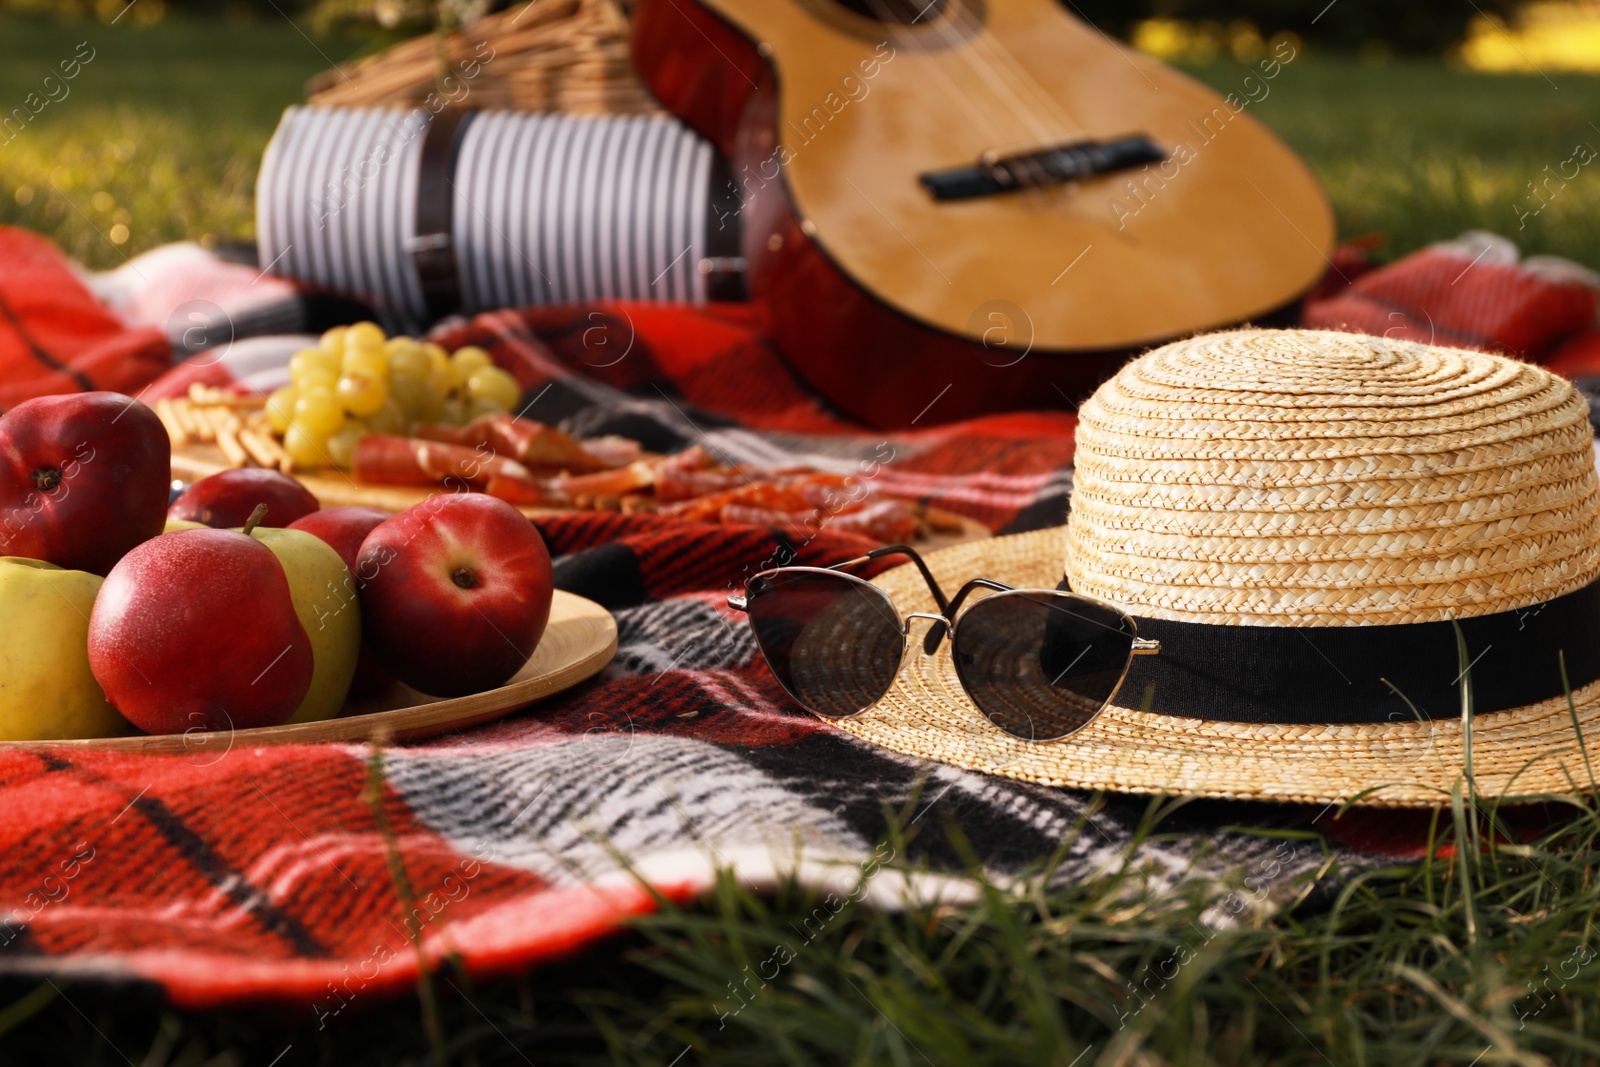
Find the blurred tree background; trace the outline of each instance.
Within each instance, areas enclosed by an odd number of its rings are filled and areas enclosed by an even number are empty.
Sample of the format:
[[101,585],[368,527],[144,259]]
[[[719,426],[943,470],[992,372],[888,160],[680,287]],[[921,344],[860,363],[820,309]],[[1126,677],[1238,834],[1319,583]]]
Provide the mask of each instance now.
[[[1510,18],[1520,0],[1408,0],[1400,4],[1388,0],[1077,0],[1060,0],[1062,5],[1110,33],[1128,40],[1139,23],[1153,18],[1225,24],[1242,21],[1252,23],[1265,38],[1288,31],[1325,49],[1349,51],[1377,47],[1403,54],[1436,54],[1463,40],[1471,20],[1480,15]],[[195,0],[67,0],[0,0],[0,11],[45,12],[110,21],[127,7],[129,18],[145,22],[161,19],[167,12],[237,19],[303,17],[318,31],[363,24],[392,29],[467,22],[510,5],[512,0]]]
[[1320,49],[1337,51],[1380,50],[1409,55],[1437,55],[1464,40],[1470,22],[1481,15],[1510,19],[1520,5],[1516,0],[1403,0],[1245,0],[1061,0],[1067,6],[1108,32],[1129,39],[1140,23],[1153,18],[1199,23],[1251,23],[1264,38],[1290,32]]
[[[1374,234],[1387,258],[1476,227],[1506,234],[1527,252],[1564,255],[1600,267],[1600,182],[1586,171],[1552,198],[1535,199],[1534,180],[1571,157],[1577,144],[1600,147],[1600,52],[1600,2],[1485,0],[1132,0],[1059,0],[1064,6],[1224,92],[1236,92],[1275,36],[1294,41],[1296,59],[1251,109],[1310,164],[1331,193],[1343,237]],[[497,0],[0,0],[0,117],[33,99],[25,130],[0,132],[0,222],[44,232],[89,268],[106,269],[170,240],[250,241],[254,234],[254,187],[260,157],[284,107],[304,101],[308,79],[415,34],[472,20],[512,4]],[[63,99],[40,105],[43,82],[81,47],[93,53]]]

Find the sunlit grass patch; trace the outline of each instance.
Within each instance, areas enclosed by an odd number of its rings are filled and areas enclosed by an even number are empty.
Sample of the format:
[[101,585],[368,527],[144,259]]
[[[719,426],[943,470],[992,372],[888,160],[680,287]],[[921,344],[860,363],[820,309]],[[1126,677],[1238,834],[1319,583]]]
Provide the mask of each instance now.
[[[309,38],[290,22],[200,23],[170,18],[151,26],[0,17],[0,222],[28,227],[50,236],[75,257],[95,269],[117,266],[127,257],[169,241],[251,238],[254,230],[254,185],[261,154],[284,106],[301,101],[304,80],[354,50],[353,40]],[[76,61],[76,75],[67,78],[61,64]]]

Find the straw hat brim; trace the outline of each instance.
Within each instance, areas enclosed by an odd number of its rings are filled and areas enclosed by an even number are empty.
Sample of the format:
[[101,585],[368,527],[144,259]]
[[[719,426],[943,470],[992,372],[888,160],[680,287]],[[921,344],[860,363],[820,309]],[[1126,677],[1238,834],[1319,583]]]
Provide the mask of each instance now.
[[[1424,807],[1448,803],[1453,787],[1468,793],[1468,764],[1460,718],[1388,723],[1309,725],[1237,723],[1146,713],[1121,705],[1138,697],[1124,692],[1083,730],[1055,742],[1029,743],[994,728],[963,693],[946,640],[931,658],[912,640],[912,651],[887,696],[865,713],[835,722],[841,730],[889,749],[971,769],[1049,785],[1085,789],[1322,804],[1347,802],[1383,807]],[[1471,733],[1471,781],[1479,796],[1530,799],[1592,790],[1600,754],[1600,680],[1573,692],[1571,709],[1564,697],[1474,717]],[[1067,530],[1060,528],[971,542],[929,554],[926,561],[947,593],[974,577],[987,577],[1016,587],[1054,589],[1061,578]],[[873,579],[903,612],[938,610],[914,566],[906,563]]]

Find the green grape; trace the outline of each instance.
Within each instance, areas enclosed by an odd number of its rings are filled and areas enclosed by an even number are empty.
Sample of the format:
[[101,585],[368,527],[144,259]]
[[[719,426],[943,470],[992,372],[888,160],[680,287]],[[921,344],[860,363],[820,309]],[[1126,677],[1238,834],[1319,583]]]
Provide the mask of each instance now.
[[353,370],[338,381],[337,394],[346,411],[355,416],[371,415],[382,407],[388,397],[388,388],[384,378],[361,370]]
[[298,384],[306,373],[320,370],[336,375],[340,368],[340,359],[323,350],[312,348],[299,351],[291,359],[288,365],[291,381]]
[[334,393],[322,390],[301,393],[295,404],[293,422],[304,430],[323,439],[338,431],[345,421],[345,412],[342,404]]
[[356,420],[348,420],[340,430],[327,439],[326,448],[328,457],[337,468],[347,471],[351,469],[355,450],[360,438],[369,432],[369,428]]
[[380,348],[369,348],[367,349],[347,349],[342,362],[342,370],[343,374],[366,373],[381,379],[386,378],[388,373],[388,355]]
[[411,422],[431,422],[437,420],[442,398],[424,381],[402,377],[391,379],[390,390],[392,397]]
[[459,381],[465,382],[475,370],[493,365],[491,357],[483,348],[475,346],[463,346],[455,351],[450,357]]
[[460,384],[456,376],[455,369],[444,349],[436,344],[427,343],[422,346],[430,361],[429,383],[440,397],[446,396]]
[[388,372],[391,377],[406,377],[422,381],[429,380],[432,368],[432,363],[425,350],[409,339],[393,339],[388,345],[393,346],[395,341],[403,340],[407,343],[403,346],[385,347],[388,358]]
[[403,414],[414,417],[417,412],[424,404],[431,393],[425,381],[406,377],[391,377],[389,384],[390,398],[401,410]]
[[440,414],[440,421],[453,425],[462,425],[466,420],[466,411],[465,404],[461,398],[452,396],[443,401]]
[[344,347],[347,328],[343,326],[336,326],[323,333],[319,341],[319,347],[324,351],[336,357],[342,354]]
[[509,409],[498,401],[487,397],[478,397],[469,399],[467,406],[468,421],[484,416],[509,413]]
[[297,468],[306,469],[314,469],[327,465],[327,436],[314,433],[297,421],[290,425],[284,435],[284,448]]
[[297,389],[293,386],[286,386],[274,391],[268,398],[265,404],[265,411],[269,424],[274,431],[281,434],[286,431],[293,418],[293,410],[298,394]]
[[362,321],[348,327],[344,336],[344,351],[381,349],[387,339],[383,331],[375,322]]
[[521,390],[515,378],[507,372],[497,367],[489,366],[475,371],[466,382],[466,393],[472,399],[484,398],[497,401],[509,410],[520,401]]
[[404,435],[409,428],[409,420],[402,408],[391,395],[384,400],[383,404],[365,420],[370,431],[377,433]]
[[332,392],[336,390],[339,372],[318,366],[306,371],[294,382],[299,396],[315,392]]

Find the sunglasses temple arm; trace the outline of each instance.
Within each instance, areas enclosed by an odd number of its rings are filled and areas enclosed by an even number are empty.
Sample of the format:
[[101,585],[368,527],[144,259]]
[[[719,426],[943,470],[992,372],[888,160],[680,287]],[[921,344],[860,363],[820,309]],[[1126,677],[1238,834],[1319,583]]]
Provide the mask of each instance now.
[[949,601],[931,573],[923,559],[915,549],[905,545],[888,545],[871,551],[862,556],[836,565],[830,569],[838,569],[892,555],[903,555],[909,557],[916,566],[924,579],[942,613],[949,617]]
[[[983,578],[974,578],[963,585],[945,609],[944,619],[953,620],[963,604],[974,589],[983,588],[999,591],[1005,591],[1014,588],[997,581]],[[947,632],[949,626],[943,621],[938,621],[931,626],[924,640],[924,652],[929,655],[934,654]]]
[[991,579],[981,578],[976,578],[970,580],[959,589],[953,601],[949,605],[945,616],[952,619],[973,590],[980,588],[984,588],[996,591],[1008,591],[1015,588]]

